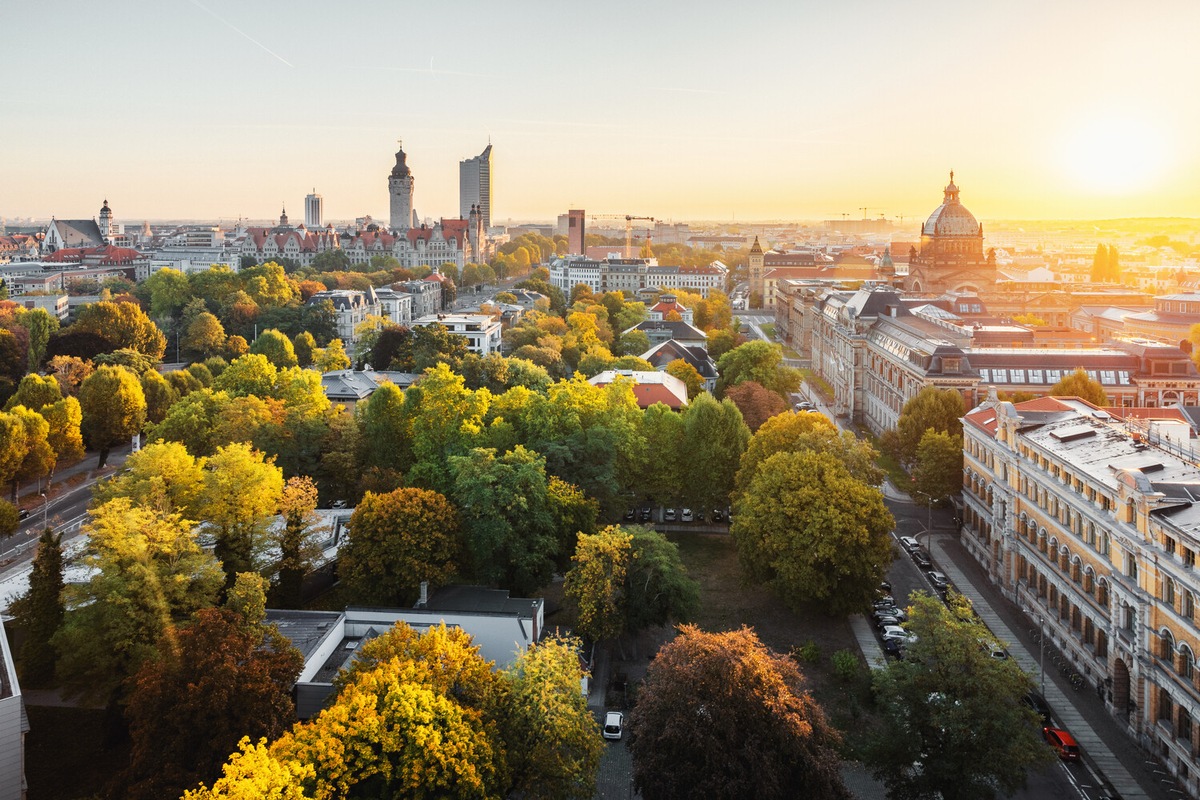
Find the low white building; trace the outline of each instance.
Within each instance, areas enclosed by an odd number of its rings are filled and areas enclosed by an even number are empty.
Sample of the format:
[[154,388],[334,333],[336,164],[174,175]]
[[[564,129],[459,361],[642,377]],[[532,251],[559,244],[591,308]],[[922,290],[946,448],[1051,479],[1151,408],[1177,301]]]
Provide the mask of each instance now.
[[452,333],[465,337],[468,341],[468,352],[483,356],[500,351],[502,326],[499,320],[488,314],[430,314],[414,320],[413,327],[421,327],[434,324],[440,324],[445,327]]
[[25,736],[29,729],[29,725],[11,651],[3,625],[0,625],[0,800],[24,800],[27,791],[24,762],[25,750]]
[[315,305],[327,300],[333,304],[336,316],[337,333],[344,345],[352,345],[355,341],[355,330],[369,315],[379,315],[379,301],[373,288],[365,292],[356,290],[328,290],[315,293],[308,300],[308,305]]

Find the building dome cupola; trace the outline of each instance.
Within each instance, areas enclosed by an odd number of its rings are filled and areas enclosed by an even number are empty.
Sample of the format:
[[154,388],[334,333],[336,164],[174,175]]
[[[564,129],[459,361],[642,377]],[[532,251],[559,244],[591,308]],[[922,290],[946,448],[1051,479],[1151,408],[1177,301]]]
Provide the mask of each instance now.
[[954,182],[954,174],[951,170],[949,184],[945,187],[943,203],[934,210],[922,228],[922,235],[932,237],[977,237],[982,235],[982,228],[971,212],[961,204],[959,197],[960,190]]
[[411,176],[411,172],[406,163],[406,155],[402,147],[395,153],[396,163],[390,174],[392,178],[403,178]]

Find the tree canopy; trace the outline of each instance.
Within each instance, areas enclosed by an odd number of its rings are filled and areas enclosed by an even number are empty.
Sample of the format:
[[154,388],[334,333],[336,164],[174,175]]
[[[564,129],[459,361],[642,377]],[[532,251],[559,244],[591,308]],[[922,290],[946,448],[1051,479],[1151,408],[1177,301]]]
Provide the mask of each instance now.
[[689,797],[813,798],[817,800],[848,800],[851,796],[841,780],[837,733],[826,721],[824,712],[804,689],[804,679],[793,659],[769,651],[748,628],[721,633],[708,633],[686,624],[651,662],[629,722],[629,746],[633,759],[635,787],[646,800]]
[[1049,391],[1049,396],[1060,397],[1078,397],[1097,406],[1103,407],[1108,405],[1108,397],[1102,385],[1095,379],[1090,376],[1087,371],[1079,366],[1075,371],[1059,380]]
[[926,431],[931,429],[939,432],[948,433],[960,440],[962,435],[961,418],[966,412],[961,393],[952,389],[939,389],[930,386],[923,389],[905,404],[898,419],[894,437],[888,437],[896,456],[902,463],[910,464],[914,461],[919,444]]

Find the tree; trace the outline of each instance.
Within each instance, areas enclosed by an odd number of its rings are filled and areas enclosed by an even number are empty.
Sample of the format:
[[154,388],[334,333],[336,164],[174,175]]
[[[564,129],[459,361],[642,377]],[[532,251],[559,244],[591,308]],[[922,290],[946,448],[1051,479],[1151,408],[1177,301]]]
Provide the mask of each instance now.
[[1024,784],[1027,769],[1048,763],[1053,753],[1041,740],[1037,715],[1021,701],[1034,683],[1013,659],[995,659],[981,642],[993,641],[990,632],[974,619],[965,600],[952,594],[950,609],[933,597],[917,595],[911,607],[907,626],[917,637],[906,647],[906,657],[875,673],[875,686],[883,723],[867,749],[866,760],[877,778],[884,782],[891,797],[961,800],[1011,795]]
[[947,499],[961,490],[962,486],[963,450],[962,440],[949,434],[928,430],[922,438],[918,447],[913,478],[913,488],[929,503],[936,503]]
[[316,510],[318,498],[317,488],[313,479],[307,476],[289,478],[284,486],[280,503],[283,525],[279,532],[277,543],[280,553],[279,569],[275,589],[274,607],[299,608],[302,598],[302,584],[319,552],[314,540],[318,532]]
[[341,339],[334,338],[327,346],[316,351],[316,357],[313,365],[323,374],[331,371],[349,369],[351,362],[345,350]]
[[1108,405],[1108,397],[1101,384],[1090,376],[1084,368],[1079,367],[1072,373],[1059,380],[1049,391],[1049,396],[1060,397],[1077,397],[1095,405],[1102,407]]
[[592,639],[602,641],[616,639],[625,631],[625,600],[626,576],[631,558],[632,536],[619,527],[609,526],[596,534],[579,536],[571,570],[567,573],[564,588],[565,596],[575,609],[577,626],[582,633]]
[[462,377],[453,373],[447,365],[441,364],[427,372],[423,380],[408,389],[405,394],[405,414],[409,422],[411,445],[414,463],[408,477],[410,483],[444,493],[452,491],[454,480],[448,459],[452,456],[464,455],[481,440],[483,421],[490,402],[490,394],[485,390],[474,392],[466,388]]
[[666,366],[666,372],[682,381],[687,388],[687,395],[690,400],[696,398],[703,390],[703,378],[691,364],[682,359],[674,359]]
[[248,444],[239,442],[220,447],[205,463],[203,485],[197,507],[202,520],[212,525],[216,532],[215,556],[219,559],[226,578],[226,587],[232,586],[237,573],[253,571],[257,561],[267,544],[267,526],[272,516],[278,511],[284,483],[281,469]]
[[98,483],[93,490],[93,505],[99,506],[117,498],[127,498],[137,507],[152,509],[163,514],[176,513],[194,519],[200,512],[205,477],[203,459],[197,461],[179,442],[154,442],[129,456],[122,471],[108,480]]
[[647,800],[688,797],[818,798],[822,800],[849,800],[851,795],[841,781],[837,732],[826,721],[824,712],[804,689],[804,679],[794,661],[767,649],[748,628],[721,633],[706,633],[693,626],[682,626],[677,637],[662,648],[650,665],[629,722],[635,789]]
[[737,513],[730,531],[737,548],[740,562],[749,579],[769,584],[793,609],[811,603],[831,614],[846,615],[867,606],[892,559],[891,532],[895,521],[883,503],[880,491],[855,479],[837,458],[829,453],[782,452],[764,460],[735,507]]
[[98,466],[103,469],[111,447],[131,438],[135,434],[140,432],[145,421],[146,400],[138,379],[125,368],[110,366],[101,366],[81,384],[79,392],[79,399],[82,415],[81,430],[89,445],[99,450]]
[[149,508],[135,506],[128,498],[116,498],[91,510],[91,520],[83,527],[88,536],[83,562],[92,574],[86,583],[68,585],[65,590],[66,612],[63,626],[51,639],[59,655],[58,674],[68,695],[77,695],[88,701],[110,702],[118,698],[124,682],[155,654],[172,622],[182,621],[197,610],[212,605],[221,583],[221,571],[213,556],[200,548],[192,533],[194,523],[175,514],[162,514]]
[[351,519],[350,535],[339,551],[339,573],[349,595],[357,602],[376,605],[409,605],[416,599],[420,581],[428,581],[434,587],[444,584],[455,573],[458,521],[454,507],[439,493],[423,489],[405,488],[382,494],[367,492],[357,506]]
[[83,306],[79,310],[76,321],[70,328],[71,332],[91,333],[109,339],[115,347],[132,349],[148,357],[156,363],[162,359],[166,346],[165,336],[136,303],[128,302],[113,303],[101,301]]
[[15,406],[7,415],[20,421],[24,429],[24,455],[18,468],[13,476],[12,491],[12,503],[17,503],[18,483],[38,479],[51,474],[55,466],[56,454],[49,442],[49,425],[41,415],[22,406]]
[[27,430],[22,419],[13,413],[0,413],[0,485],[4,485],[15,481],[20,473],[26,456],[28,452]]
[[455,478],[452,497],[460,511],[463,538],[471,574],[480,582],[505,586],[522,597],[548,584],[553,574],[558,554],[559,539],[549,507],[544,458],[518,444],[513,450],[498,456],[495,449],[475,448],[467,456],[451,456],[448,461]]
[[266,329],[258,336],[250,346],[250,353],[264,355],[275,367],[280,369],[297,365],[298,361],[293,344],[282,332],[274,329]]
[[183,337],[183,348],[194,358],[203,359],[218,355],[224,352],[227,344],[227,337],[224,327],[215,315],[205,311],[194,318],[188,325]]
[[688,621],[698,608],[700,595],[698,583],[688,575],[679,555],[678,546],[653,528],[632,528],[631,557],[626,573],[625,612],[625,628],[627,632],[636,633],[654,626]]
[[29,335],[28,356],[28,372],[35,372],[39,369],[46,352],[51,336],[59,330],[60,324],[58,318],[50,315],[46,310],[39,308],[21,310],[16,316],[16,322],[27,330]]
[[580,691],[583,674],[578,653],[580,644],[577,640],[547,638],[521,653],[504,674],[512,689],[506,698],[506,711],[504,715],[505,741],[514,780],[513,793],[531,800],[590,800],[595,794],[596,777],[604,747],[597,722]]
[[140,382],[146,403],[146,421],[150,424],[157,424],[163,420],[171,407],[179,398],[178,392],[156,369],[149,369],[142,373]]
[[139,669],[126,709],[132,743],[130,763],[122,777],[122,796],[136,799],[176,797],[199,782],[213,780],[220,774],[221,766],[242,736],[277,738],[291,726],[296,711],[289,692],[303,665],[303,656],[271,625],[251,624],[232,611],[212,608],[199,610],[190,624],[175,631],[176,648],[163,651]]
[[895,446],[897,459],[906,464],[911,464],[915,458],[919,443],[927,430],[949,433],[961,440],[962,431],[960,418],[965,414],[965,408],[961,394],[953,389],[941,390],[928,385],[905,404],[898,419],[896,430]]
[[7,537],[15,533],[19,526],[20,522],[20,518],[19,513],[15,505],[6,501],[0,500],[0,537]]
[[550,476],[547,483],[546,500],[557,543],[556,567],[563,572],[570,562],[578,535],[595,533],[599,511],[599,503],[594,499],[589,497],[577,487],[555,476]]
[[64,587],[61,533],[56,534],[49,528],[45,528],[40,536],[31,574],[28,591],[12,604],[10,612],[19,623],[26,637],[21,650],[21,680],[29,688],[53,685],[56,655],[50,640],[62,625],[65,612],[62,597]]
[[81,407],[77,398],[68,396],[48,406],[43,407],[40,412],[49,426],[48,441],[56,456],[55,465],[74,463],[84,456],[84,451],[81,431],[82,415]]
[[362,431],[363,462],[365,466],[402,471],[410,465],[411,459],[408,430],[409,420],[405,413],[405,395],[395,384],[385,380],[366,401],[355,406],[355,414]]
[[880,485],[884,474],[875,464],[879,453],[867,442],[859,439],[851,432],[840,432],[828,418],[818,413],[801,412],[777,415],[767,420],[753,436],[742,458],[736,481],[737,494],[743,493],[763,462],[777,452],[815,452],[833,454],[848,469],[852,476],[870,486]]
[[56,356],[47,362],[47,373],[55,378],[64,396],[76,396],[82,383],[94,370],[92,363],[73,356]]
[[1091,280],[1098,283],[1107,281],[1109,276],[1108,261],[1108,251],[1104,244],[1098,244],[1094,255],[1091,273]]
[[685,447],[684,416],[673,411],[663,403],[655,403],[644,412],[642,431],[645,443],[645,456],[641,461],[634,485],[657,505],[670,506],[681,498],[684,487]]
[[781,396],[766,389],[755,381],[746,381],[726,390],[725,397],[733,401],[742,413],[743,418],[751,432],[756,432],[762,424],[772,417],[787,411],[788,407]]
[[784,396],[799,389],[800,375],[797,370],[783,365],[781,347],[766,341],[756,340],[739,346],[723,354],[717,361],[720,375],[717,386],[718,395],[722,396],[726,389],[746,381],[755,381],[767,389]]
[[34,411],[41,412],[44,407],[52,404],[62,399],[62,395],[57,381],[52,375],[43,377],[35,373],[31,373],[24,376],[19,383],[16,391],[8,400],[3,409],[7,411],[18,405],[22,405]]
[[302,331],[293,338],[293,345],[299,367],[306,368],[313,364],[313,354],[317,347],[314,337],[309,331]]
[[156,361],[131,348],[120,348],[108,353],[103,353],[96,356],[93,362],[98,366],[102,365],[123,366],[135,375],[140,375],[149,370],[154,368]]
[[731,400],[717,401],[705,392],[691,402],[684,413],[684,441],[688,443],[681,451],[683,459],[683,493],[689,507],[700,509],[723,508],[729,504],[739,463],[750,439],[750,434],[737,407]]
[[175,318],[193,296],[188,276],[182,272],[171,268],[162,268],[154,272],[143,282],[142,287],[150,295],[150,316],[156,319]]

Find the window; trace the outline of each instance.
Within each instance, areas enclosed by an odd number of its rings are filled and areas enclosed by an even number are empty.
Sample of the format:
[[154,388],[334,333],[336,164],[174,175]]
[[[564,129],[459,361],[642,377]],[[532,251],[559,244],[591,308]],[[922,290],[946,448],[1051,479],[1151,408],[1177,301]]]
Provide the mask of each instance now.
[[987,368],[982,368],[979,371],[982,384],[990,382],[990,370]]
[[1191,592],[1186,590],[1182,593],[1180,605],[1180,612],[1183,617],[1190,619],[1194,619],[1194,598]]
[[1178,674],[1186,679],[1191,680],[1194,674],[1194,656],[1190,648],[1186,645],[1182,645],[1180,649],[1180,656],[1178,664]]
[[1057,383],[1062,377],[1062,370],[1056,369],[1046,370],[1046,383]]
[[1041,369],[1029,369],[1029,382],[1039,384],[1044,383],[1043,372]]
[[1176,542],[1174,538],[1165,535],[1163,544],[1166,552],[1171,555],[1174,555],[1176,551]]
[[1025,370],[1021,369],[1013,369],[1011,372],[1011,383],[1025,383]]
[[1175,645],[1173,637],[1169,630],[1165,629],[1161,631],[1159,639],[1159,657],[1164,660],[1169,661],[1173,661],[1175,650]]
[[1175,603],[1175,585],[1173,580],[1169,577],[1164,580],[1162,587],[1162,596],[1163,602],[1169,605],[1173,608]]
[[1124,570],[1127,576],[1136,583],[1138,580],[1138,568],[1136,556],[1127,552],[1124,557],[1125,561],[1125,566]]
[[1190,568],[1194,568],[1195,564],[1195,552],[1189,548],[1183,548],[1183,560],[1186,567]]
[[1100,382],[1106,385],[1111,385],[1116,383],[1116,378],[1115,371],[1109,370],[1101,370],[1100,373],[1101,377]]
[[993,372],[993,383],[1008,383],[1007,374],[1007,369],[995,369]]

